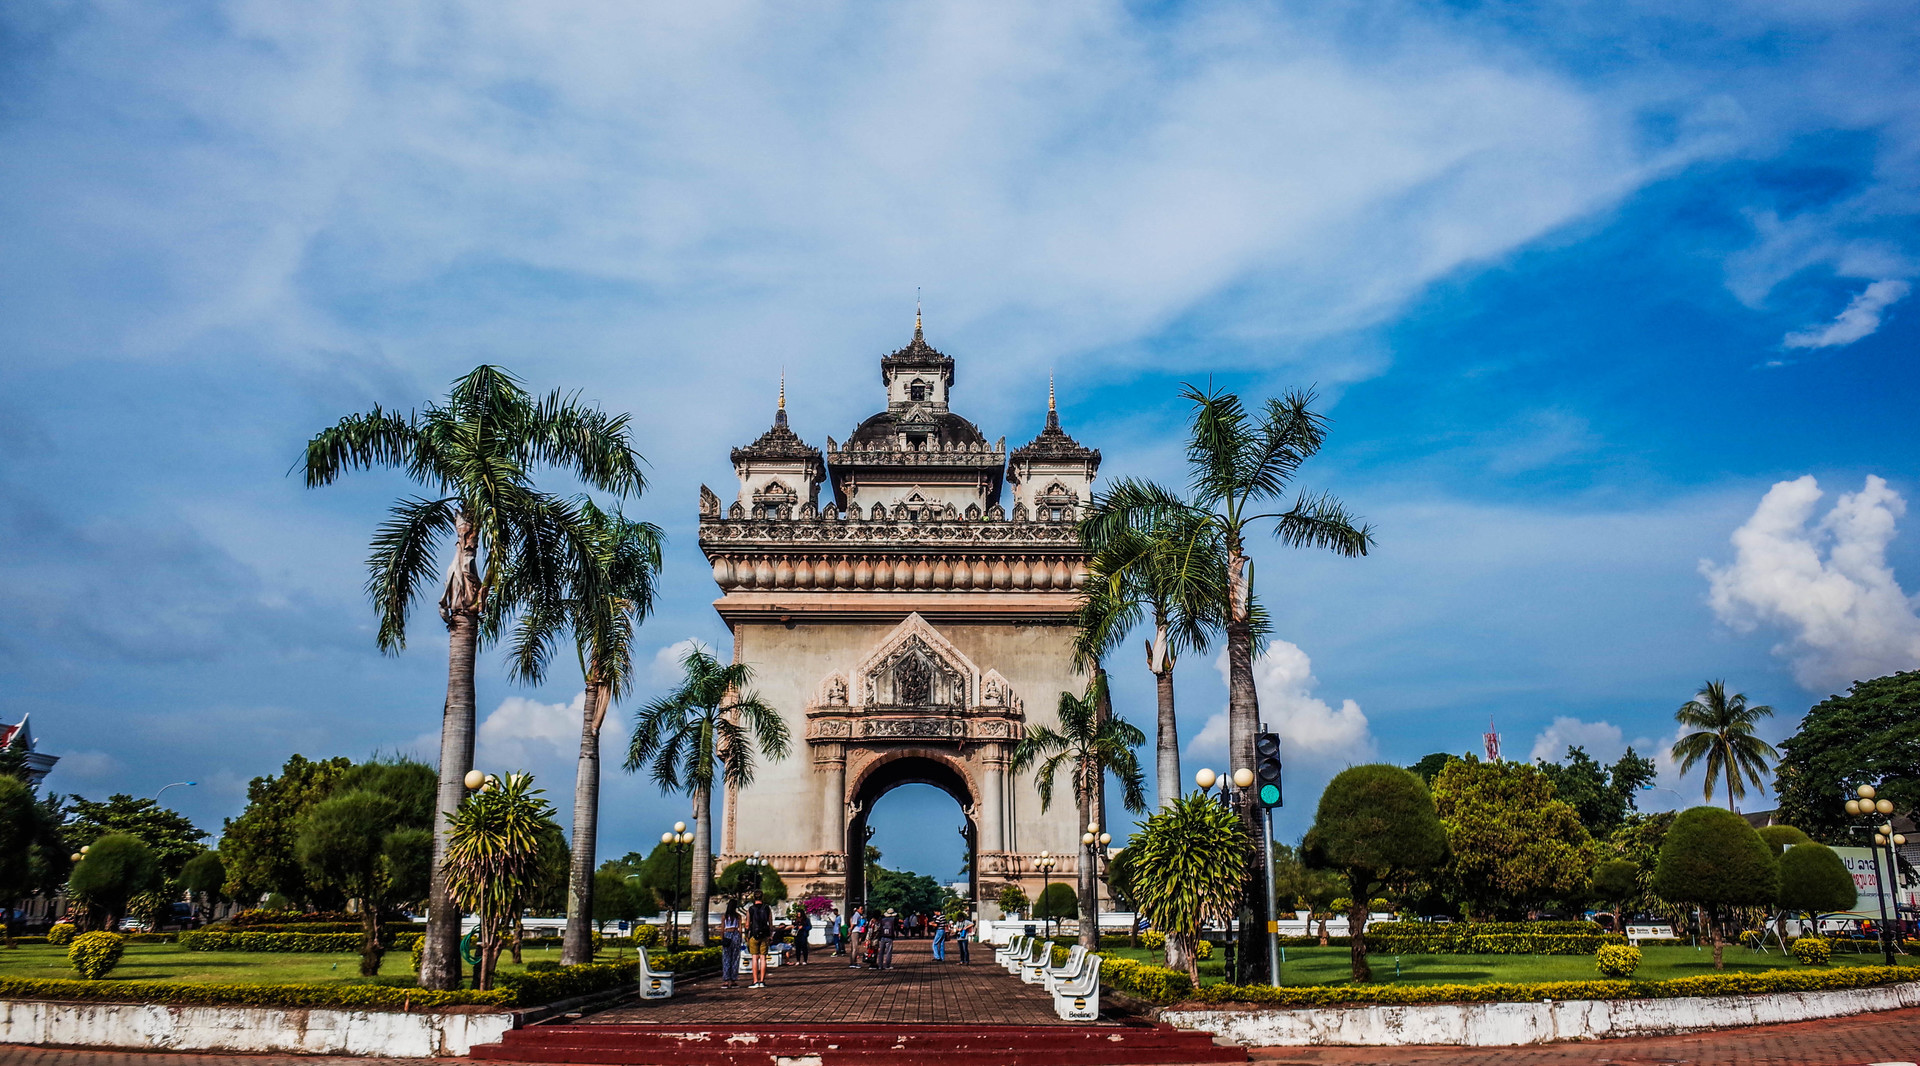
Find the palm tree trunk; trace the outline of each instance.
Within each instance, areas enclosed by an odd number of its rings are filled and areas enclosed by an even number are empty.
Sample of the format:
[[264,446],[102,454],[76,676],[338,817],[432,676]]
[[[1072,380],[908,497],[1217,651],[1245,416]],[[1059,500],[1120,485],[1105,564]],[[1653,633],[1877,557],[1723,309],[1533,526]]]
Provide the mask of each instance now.
[[[1079,854],[1077,886],[1080,917],[1080,944],[1090,950],[1097,949],[1096,890],[1095,858],[1093,848],[1081,844]],[[1080,789],[1079,829],[1096,822],[1094,814],[1096,790],[1093,786]],[[1095,766],[1083,771],[1082,777],[1100,776],[1099,768]]]
[[[461,911],[453,900],[445,866],[451,817],[465,796],[464,776],[472,768],[475,721],[474,669],[479,629],[477,608],[457,603],[447,612],[449,637],[449,671],[447,695],[444,709],[426,939],[419,981],[423,989],[456,990],[460,981],[459,939]],[[463,525],[462,544],[466,542]]]
[[1727,801],[1730,812],[1737,812],[1735,806],[1735,798],[1736,768],[1730,751],[1726,766],[1727,788]]
[[711,787],[697,785],[693,790],[693,814],[695,821],[695,835],[691,876],[691,913],[689,918],[688,941],[690,947],[698,948],[707,946],[707,918],[711,888]]
[[597,682],[588,682],[586,689],[580,750],[578,756],[566,928],[562,948],[561,965],[578,965],[592,962],[591,923],[594,909],[593,883],[596,860],[597,815],[600,780],[599,736],[605,702],[605,687]]
[[[1259,721],[1258,699],[1252,674],[1252,637],[1250,621],[1243,618],[1227,623],[1229,675],[1229,759],[1223,773],[1230,775],[1238,769],[1255,767],[1254,741]],[[1256,847],[1248,871],[1248,891],[1244,893],[1239,949],[1235,956],[1240,972],[1232,977],[1237,983],[1245,983],[1265,966],[1267,941],[1264,932],[1267,917],[1265,893],[1252,888],[1261,884],[1270,855],[1259,854],[1263,849]],[[1240,812],[1249,840],[1263,840],[1254,803],[1243,803]],[[1361,956],[1358,965],[1365,966]]]
[[1156,750],[1157,788],[1160,806],[1165,809],[1183,794],[1172,669],[1170,667],[1156,674],[1158,704]]

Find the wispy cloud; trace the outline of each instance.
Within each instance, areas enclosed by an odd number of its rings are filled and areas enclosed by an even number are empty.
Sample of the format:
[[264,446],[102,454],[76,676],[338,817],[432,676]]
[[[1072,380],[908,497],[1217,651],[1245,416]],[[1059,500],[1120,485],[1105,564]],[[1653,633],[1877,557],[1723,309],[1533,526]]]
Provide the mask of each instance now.
[[1790,333],[1782,340],[1785,346],[1791,348],[1823,348],[1851,344],[1876,332],[1882,323],[1882,312],[1908,295],[1912,288],[1907,281],[1895,279],[1886,279],[1873,282],[1851,300],[1849,304],[1832,322],[1820,327]]

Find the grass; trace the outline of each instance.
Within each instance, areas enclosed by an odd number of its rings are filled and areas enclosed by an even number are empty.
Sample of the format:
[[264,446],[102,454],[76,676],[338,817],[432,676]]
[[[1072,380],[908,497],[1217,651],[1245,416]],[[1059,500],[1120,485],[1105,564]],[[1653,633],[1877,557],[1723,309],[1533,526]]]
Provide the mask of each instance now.
[[[298,983],[380,984],[410,983],[413,975],[408,951],[389,951],[384,957],[379,978],[361,978],[357,953],[256,953],[187,951],[174,944],[128,944],[119,964],[108,977],[113,980],[146,980],[182,982],[291,984]],[[25,945],[10,951],[0,948],[0,977],[27,978],[77,978],[66,957],[67,948],[47,945]],[[560,948],[542,946],[524,949],[524,961],[559,960]],[[519,972],[523,967],[513,965],[510,956],[503,953],[499,970],[503,973]],[[616,961],[618,952],[602,952],[602,961]]]
[[[1368,954],[1375,983],[1439,983],[1528,982],[1594,979],[1598,977],[1593,956],[1540,955],[1400,955]],[[1351,979],[1350,954],[1346,947],[1287,947],[1280,981],[1284,985],[1343,984]],[[1642,963],[1634,976],[1639,979],[1658,980],[1714,973],[1710,947],[1643,945]],[[1729,945],[1724,951],[1725,972],[1751,972],[1802,965],[1795,959],[1776,952],[1764,954]],[[1102,953],[1164,966],[1164,953],[1142,949],[1104,949]],[[1202,984],[1217,983],[1225,979],[1222,953],[1216,949],[1215,957],[1200,964]],[[1863,955],[1835,952],[1832,965],[1882,965],[1879,953]],[[1920,958],[1896,956],[1897,963],[1915,966],[1920,977]]]

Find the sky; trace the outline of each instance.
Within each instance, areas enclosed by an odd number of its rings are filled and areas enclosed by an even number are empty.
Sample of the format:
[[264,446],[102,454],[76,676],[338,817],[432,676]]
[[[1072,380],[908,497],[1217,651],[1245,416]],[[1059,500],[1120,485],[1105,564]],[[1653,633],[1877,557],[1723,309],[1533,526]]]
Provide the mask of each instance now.
[[[405,482],[377,473],[310,491],[288,473],[307,437],[350,411],[420,406],[482,361],[632,416],[652,486],[626,508],[669,533],[663,602],[644,630],[644,685],[608,731],[601,851],[643,848],[687,808],[618,768],[633,704],[670,686],[683,641],[729,646],[694,528],[698,485],[730,486],[727,450],[766,428],[784,369],[793,428],[817,446],[882,406],[874,361],[906,341],[919,292],[929,340],[958,362],[955,409],[1015,444],[1039,431],[1051,372],[1067,430],[1103,453],[1102,476],[1183,480],[1184,381],[1262,397],[1311,386],[1333,429],[1299,483],[1336,494],[1377,529],[1377,550],[1355,561],[1258,542],[1256,576],[1277,636],[1256,669],[1264,714],[1286,739],[1290,777],[1276,835],[1297,838],[1326,779],[1346,764],[1479,749],[1490,721],[1508,757],[1657,754],[1662,777],[1643,807],[1698,803],[1702,782],[1670,764],[1674,711],[1710,677],[1777,709],[1761,735],[1778,742],[1813,703],[1857,680],[1920,664],[1920,535],[1911,532],[1920,328],[1920,3],[1853,0],[1377,3],[761,4],[141,3],[23,0],[0,7],[0,718],[29,715],[61,793],[166,795],[211,832],[289,755],[436,754],[446,638],[429,608],[397,657],[379,654],[363,585],[367,538]],[[491,652],[479,676],[481,766],[531,769],[567,809],[581,685],[562,668],[540,687],[513,686]],[[958,868],[957,808],[932,788],[904,788],[874,813],[885,861],[945,878]],[[1178,668],[1184,767],[1223,767],[1225,686],[1212,653]],[[1113,664],[1119,712],[1151,730],[1154,695],[1142,661]]]

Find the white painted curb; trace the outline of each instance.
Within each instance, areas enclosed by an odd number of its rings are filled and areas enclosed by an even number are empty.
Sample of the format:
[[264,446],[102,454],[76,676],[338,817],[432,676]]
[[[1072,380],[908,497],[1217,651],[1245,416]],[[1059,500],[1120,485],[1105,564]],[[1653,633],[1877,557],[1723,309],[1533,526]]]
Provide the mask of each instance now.
[[508,1013],[439,1013],[182,1005],[0,1000],[0,1044],[13,1044],[182,1051],[261,1052],[388,1057],[465,1057],[474,1045],[499,1041],[512,1022]]
[[1920,983],[1910,983],[1833,991],[1637,1000],[1586,1000],[1285,1009],[1269,1008],[1170,1010],[1161,1012],[1160,1020],[1177,1027],[1209,1032],[1243,1046],[1383,1046],[1448,1045],[1490,1047],[1678,1033],[1790,1022],[1920,1006]]

